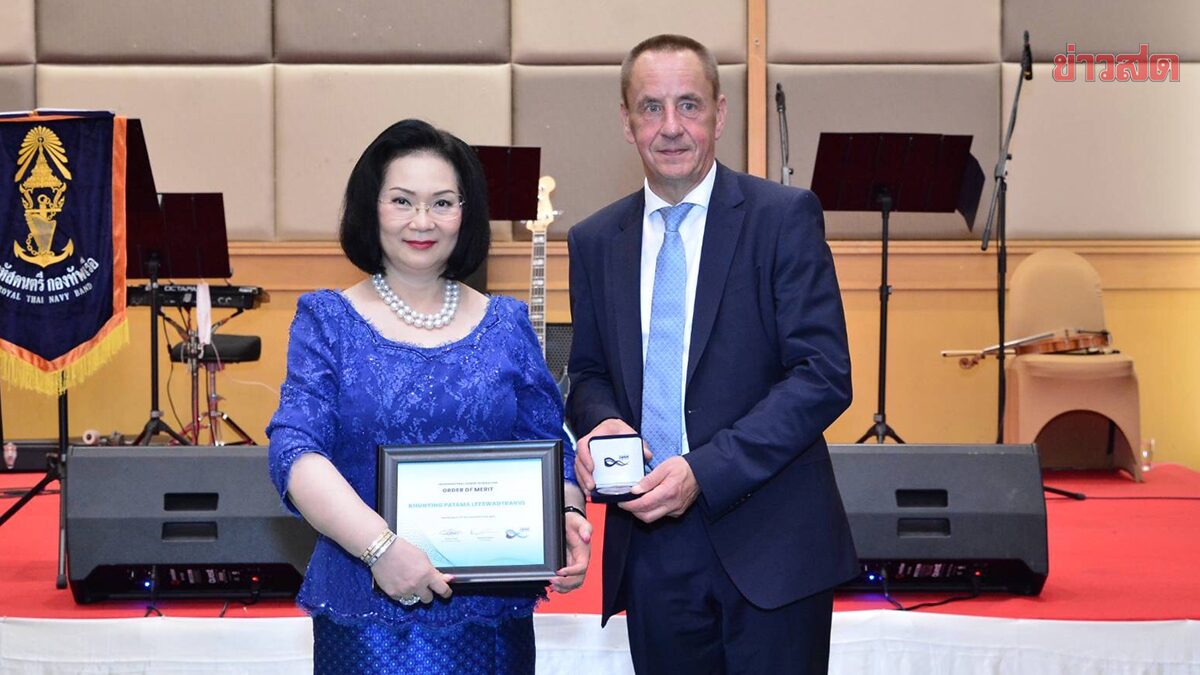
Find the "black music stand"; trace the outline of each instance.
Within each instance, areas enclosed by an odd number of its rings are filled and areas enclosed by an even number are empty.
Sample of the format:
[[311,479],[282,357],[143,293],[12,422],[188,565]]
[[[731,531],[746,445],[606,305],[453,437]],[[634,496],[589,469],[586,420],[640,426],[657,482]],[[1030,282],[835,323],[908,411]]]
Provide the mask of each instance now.
[[150,307],[151,404],[149,418],[134,444],[145,445],[157,434],[164,433],[181,445],[191,445],[190,441],[166,423],[159,405],[157,323],[162,314],[158,296],[160,278],[227,278],[231,276],[225,228],[223,201],[220,194],[204,193],[160,194],[161,206],[155,201],[153,211],[144,210],[135,218],[130,214],[127,231],[127,278],[149,279]]
[[879,444],[889,437],[898,443],[905,443],[886,422],[887,310],[891,287],[888,280],[889,216],[893,211],[933,213],[963,212],[970,227],[979,198],[975,175],[981,172],[969,153],[972,137],[968,135],[952,135],[905,133],[822,133],[819,140],[812,185],[825,211],[880,211],[882,219],[881,284],[879,288],[880,320],[878,387],[878,406],[871,426],[856,442],[861,443],[874,436]]
[[[483,166],[489,197],[489,217],[493,220],[523,221],[536,219],[538,190],[541,167],[541,148],[517,146],[473,146]],[[522,227],[515,227],[513,233],[516,240],[529,240],[529,231]]]
[[537,217],[537,193],[540,168],[540,147],[473,146],[483,166],[489,197],[489,217],[494,220],[531,220]]

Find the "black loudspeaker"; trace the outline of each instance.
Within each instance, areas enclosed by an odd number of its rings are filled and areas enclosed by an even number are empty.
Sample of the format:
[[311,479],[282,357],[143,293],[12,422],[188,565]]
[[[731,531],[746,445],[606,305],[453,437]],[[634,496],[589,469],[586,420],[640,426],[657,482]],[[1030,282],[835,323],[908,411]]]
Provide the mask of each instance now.
[[861,575],[841,588],[859,591],[905,590],[978,592],[997,591],[1028,595],[1040,594],[1048,573],[1046,512],[1037,452],[1034,445],[861,445],[829,445],[839,489],[846,509],[862,570]]
[[11,440],[4,442],[6,447],[2,449],[3,460],[0,464],[0,475],[8,473],[27,473],[46,472],[49,468],[47,455],[57,455],[59,447],[57,440]]
[[573,333],[573,328],[571,323],[546,323],[546,343],[545,350],[547,363],[551,373],[558,379],[566,374]]
[[114,599],[197,598],[255,599],[261,597],[291,597],[297,593],[317,536],[306,522],[287,513],[269,479],[265,446],[72,446],[69,451],[66,487],[67,549],[70,587],[77,603]]

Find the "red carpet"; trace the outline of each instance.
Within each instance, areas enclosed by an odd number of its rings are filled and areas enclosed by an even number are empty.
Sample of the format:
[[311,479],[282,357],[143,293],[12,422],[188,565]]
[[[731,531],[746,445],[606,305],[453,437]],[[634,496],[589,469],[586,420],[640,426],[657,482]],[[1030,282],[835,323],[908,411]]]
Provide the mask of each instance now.
[[[1079,620],[1127,620],[1200,619],[1200,583],[1195,568],[1200,562],[1200,473],[1174,465],[1158,465],[1146,475],[1146,481],[1138,485],[1115,473],[1060,473],[1047,475],[1047,484],[1087,494],[1090,499],[1080,502],[1049,495],[1047,502],[1050,554],[1050,574],[1043,592],[1039,597],[992,595],[920,611],[994,617]],[[38,496],[0,529],[0,616],[48,618],[121,618],[142,616],[146,610],[143,604],[126,602],[76,606],[68,590],[55,590],[58,505],[57,495]],[[594,548],[592,572],[583,588],[569,595],[552,597],[539,611],[595,614],[599,612],[599,545]],[[205,601],[160,601],[157,609],[169,616],[215,617],[222,609],[222,603]],[[231,606],[226,616],[294,616],[300,613],[287,601],[267,601],[251,607]],[[886,609],[891,606],[882,597],[859,594],[838,596],[837,610]],[[35,484],[38,474],[0,475],[0,490],[10,490]],[[895,596],[904,606],[945,597],[927,594],[899,594]],[[602,521],[603,508],[593,504],[589,512],[595,524]],[[12,506],[16,498],[0,498],[0,511]]]

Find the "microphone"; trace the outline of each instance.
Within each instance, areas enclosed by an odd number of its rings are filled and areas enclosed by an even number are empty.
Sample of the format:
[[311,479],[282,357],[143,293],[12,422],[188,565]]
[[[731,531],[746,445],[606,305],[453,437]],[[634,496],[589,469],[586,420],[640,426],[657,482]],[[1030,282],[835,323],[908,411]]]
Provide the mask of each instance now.
[[1033,63],[1032,55],[1029,40],[1029,33],[1026,29],[1024,32],[1024,41],[1022,57],[1022,71],[1024,79],[1027,81],[1033,80],[1033,71],[1032,67]]
[[790,178],[793,172],[789,165],[789,145],[785,98],[781,83],[777,83],[775,97],[779,123],[781,160],[781,184],[790,186]]

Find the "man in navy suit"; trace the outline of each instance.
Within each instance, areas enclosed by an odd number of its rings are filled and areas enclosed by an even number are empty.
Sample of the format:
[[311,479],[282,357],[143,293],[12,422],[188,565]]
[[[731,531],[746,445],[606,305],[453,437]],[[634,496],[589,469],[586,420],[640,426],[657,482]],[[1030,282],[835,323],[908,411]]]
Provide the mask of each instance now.
[[575,471],[588,492],[594,487],[590,441],[595,436],[642,433],[650,471],[632,491],[639,497],[608,508],[603,559],[603,621],[626,609],[633,664],[639,673],[826,673],[834,586],[857,575],[857,561],[823,433],[851,402],[850,366],[840,294],[818,199],[808,190],[786,187],[730,170],[715,161],[715,143],[724,129],[727,99],[720,93],[716,62],[703,45],[683,36],[659,35],[637,45],[623,62],[621,115],[626,140],[637,147],[646,177],[644,188],[599,211],[569,231],[570,283],[574,335],[569,367],[572,384],[567,415],[580,433]]

